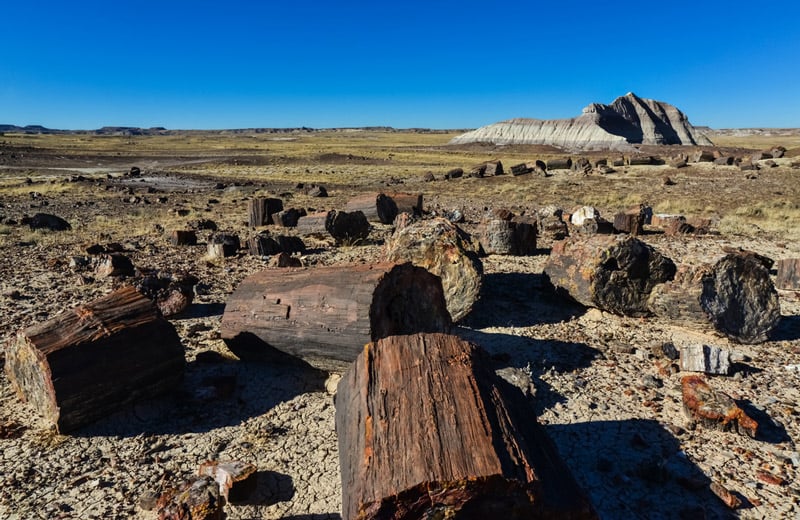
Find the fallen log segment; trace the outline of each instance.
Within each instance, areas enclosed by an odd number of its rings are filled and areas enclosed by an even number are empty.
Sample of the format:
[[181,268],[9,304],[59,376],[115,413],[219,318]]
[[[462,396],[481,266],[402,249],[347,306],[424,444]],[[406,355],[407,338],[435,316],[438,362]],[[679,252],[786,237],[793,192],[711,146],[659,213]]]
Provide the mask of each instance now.
[[306,269],[287,269],[262,271],[246,278],[227,300],[220,328],[221,337],[232,351],[243,360],[275,360],[281,358],[275,351],[302,359],[313,366],[327,371],[342,371],[353,361],[367,342],[391,335],[421,332],[447,332],[452,324],[446,306],[440,278],[422,268],[407,264],[385,264],[321,267]]
[[392,224],[399,213],[407,212],[415,216],[422,215],[423,199],[421,194],[397,193],[390,194],[380,193],[367,193],[353,198],[348,201],[345,210],[349,212],[361,211],[369,222],[379,222],[385,224]]
[[482,221],[479,228],[480,244],[486,254],[513,255],[533,255],[536,251],[537,223],[535,219],[513,216],[507,219],[499,218],[487,218]]
[[648,299],[653,288],[673,278],[676,271],[674,263],[647,244],[631,236],[613,235],[592,235],[585,238],[576,237],[555,243],[543,270],[555,288],[566,291],[570,297],[582,304],[617,314],[629,316],[645,316],[649,314]]
[[491,372],[488,356],[483,350],[454,336],[442,334],[418,334],[385,338],[367,345],[339,383],[336,398],[336,424],[342,480],[342,515],[345,520],[436,518],[464,519],[485,518],[523,519],[534,518],[596,518],[595,513],[560,459],[552,442],[531,416],[531,406],[520,391]]
[[257,227],[275,223],[272,214],[283,211],[283,204],[281,199],[273,198],[258,197],[251,199],[248,203],[248,223],[249,227]]
[[679,325],[702,328],[714,328],[733,340],[742,343],[758,343],[766,341],[780,319],[780,306],[777,292],[770,278],[768,269],[756,255],[743,251],[729,254],[713,264],[703,264],[696,266],[681,266],[673,280],[654,289],[650,296],[648,306],[653,313]]
[[338,243],[347,242],[353,243],[366,239],[370,231],[370,225],[364,214],[360,211],[339,211],[334,210],[330,211],[311,213],[298,219],[296,229],[301,235],[331,235]]
[[438,217],[432,219],[417,221],[396,230],[394,234],[386,240],[384,248],[384,260],[391,262],[410,262],[415,265],[424,268],[436,276],[440,277],[448,311],[455,323],[468,314],[479,297],[483,274],[483,267],[477,253],[471,246],[471,237],[457,226],[445,218]]
[[29,403],[61,433],[68,432],[101,418],[133,402],[174,390],[181,382],[184,366],[184,352],[178,335],[173,326],[161,316],[154,303],[132,287],[128,286],[89,303],[64,312],[50,320],[23,330],[7,345],[5,370],[12,386],[20,397]]
[[782,259],[777,262],[777,267],[776,288],[783,290],[800,290],[800,258],[791,258],[787,259]]

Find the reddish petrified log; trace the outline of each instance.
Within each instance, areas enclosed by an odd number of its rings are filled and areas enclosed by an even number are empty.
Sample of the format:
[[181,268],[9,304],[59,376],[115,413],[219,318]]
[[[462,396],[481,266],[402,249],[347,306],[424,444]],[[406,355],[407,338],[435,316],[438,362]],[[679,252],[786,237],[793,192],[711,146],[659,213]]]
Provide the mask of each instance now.
[[632,316],[644,316],[650,314],[647,304],[650,293],[654,287],[672,279],[676,270],[674,263],[647,244],[631,236],[607,235],[593,235],[585,238],[577,237],[555,243],[543,270],[556,288],[563,289],[574,299],[583,305],[596,307],[617,314]]
[[162,317],[153,302],[132,287],[127,286],[99,299],[65,312],[46,322],[27,328],[7,345],[5,370],[15,391],[61,432],[68,432],[105,416],[139,399],[151,397],[173,390],[181,383],[184,365],[184,351],[174,327]]
[[442,289],[441,279],[422,268],[407,264],[383,264],[340,266],[262,271],[246,278],[227,300],[220,329],[221,337],[235,354],[244,359],[272,359],[276,357],[275,350],[300,358],[323,370],[341,371],[357,356],[365,343],[390,335],[448,331],[451,324]]
[[706,426],[727,431],[734,430],[740,433],[745,433],[751,437],[756,437],[758,423],[747,415],[742,409],[737,406],[733,399],[726,394],[712,389],[701,375],[689,375],[683,377],[681,381],[684,410],[689,417]]
[[347,520],[440,518],[463,519],[596,518],[594,511],[560,459],[555,447],[531,415],[531,406],[520,391],[501,379],[491,370],[488,356],[483,350],[456,337],[443,334],[418,334],[389,337],[367,345],[339,382],[336,400],[336,420],[342,481],[343,518]]

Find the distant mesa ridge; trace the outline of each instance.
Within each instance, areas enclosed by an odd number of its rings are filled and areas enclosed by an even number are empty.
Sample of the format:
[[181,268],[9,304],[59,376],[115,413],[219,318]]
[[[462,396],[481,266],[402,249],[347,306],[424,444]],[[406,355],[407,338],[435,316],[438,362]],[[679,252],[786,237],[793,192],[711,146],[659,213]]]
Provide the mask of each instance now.
[[661,145],[712,145],[711,141],[692,126],[685,114],[671,104],[650,99],[641,98],[630,92],[608,104],[592,103],[584,108],[580,116],[568,119],[545,120],[520,118],[494,123],[463,134],[451,140],[449,144],[462,144],[480,142],[488,142],[496,144],[534,144],[555,146],[567,149],[615,149],[624,150],[632,148],[632,144]]

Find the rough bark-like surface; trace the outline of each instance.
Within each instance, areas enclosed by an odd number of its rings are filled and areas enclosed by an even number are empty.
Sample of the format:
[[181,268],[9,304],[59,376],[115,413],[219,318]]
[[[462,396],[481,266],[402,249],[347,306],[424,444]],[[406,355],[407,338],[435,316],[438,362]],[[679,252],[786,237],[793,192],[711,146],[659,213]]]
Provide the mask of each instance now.
[[800,290],[800,258],[794,258],[790,259],[782,259],[778,261],[777,267],[776,288],[784,290]]
[[665,317],[678,324],[697,327],[711,326],[735,341],[742,343],[759,343],[767,340],[771,332],[777,325],[780,319],[780,307],[777,292],[770,278],[768,269],[756,255],[745,252],[728,254],[714,264],[703,264],[699,266],[682,266],[674,280],[655,289],[650,297],[649,307],[653,313]]
[[613,227],[616,232],[630,234],[634,236],[642,235],[643,230],[644,215],[638,213],[634,214],[630,213],[617,213],[614,218]]
[[248,204],[248,223],[250,227],[257,227],[275,223],[271,214],[283,211],[283,204],[280,199],[272,198],[257,197],[250,200]]
[[481,224],[479,230],[480,244],[486,254],[517,255],[528,255],[536,252],[536,237],[537,233],[536,222],[519,217],[515,217],[511,219],[493,218],[485,219]]
[[323,235],[327,234],[326,224],[331,212],[329,211],[322,211],[308,214],[299,218],[296,227],[297,232],[303,235]]
[[470,245],[471,237],[446,218],[433,218],[433,219],[418,221],[397,230],[386,242],[384,251],[385,259],[391,262],[409,262],[426,269],[435,275],[440,277],[448,310],[455,323],[468,314],[479,297],[483,272],[482,264],[477,254]]
[[395,193],[391,194],[381,193],[367,193],[350,199],[345,208],[347,212],[361,211],[370,222],[379,222],[385,224],[392,224],[399,213],[406,212],[418,216],[422,214],[422,194]]
[[10,382],[20,397],[31,404],[42,416],[62,433],[73,430],[116,411],[122,407],[143,398],[151,397],[173,390],[180,384],[184,366],[184,352],[177,333],[172,325],[161,316],[154,303],[132,287],[125,287],[103,297],[65,312],[48,321],[28,328],[21,332],[7,344],[5,369]]
[[648,298],[654,287],[672,279],[676,270],[674,263],[647,244],[631,236],[593,235],[585,238],[575,237],[554,244],[544,271],[556,288],[563,289],[574,299],[583,305],[596,307],[617,314],[629,316],[644,316],[650,314],[648,307]]
[[247,240],[247,244],[250,254],[256,256],[269,256],[278,254],[284,252],[289,254],[305,252],[305,245],[301,238],[293,236],[277,235],[271,235],[267,233],[261,233]]
[[218,484],[210,476],[200,476],[186,482],[179,488],[169,488],[160,496],[156,505],[158,520],[224,520],[224,499],[220,496]]
[[552,170],[565,169],[571,169],[572,163],[572,158],[558,158],[556,159],[551,159],[547,161],[546,165],[548,171]]
[[215,233],[210,238],[207,245],[207,255],[211,258],[219,258],[235,256],[240,248],[240,241],[238,235],[230,233]]
[[696,375],[683,376],[681,381],[684,410],[689,417],[708,427],[716,428],[725,431],[734,430],[755,437],[757,432],[758,423],[747,415],[742,409],[737,406],[733,399],[726,394],[715,390],[710,387],[702,376]]
[[323,370],[340,371],[352,362],[367,342],[391,335],[421,332],[446,332],[450,329],[451,319],[446,306],[440,278],[420,267],[386,263],[384,264],[324,267],[309,269],[287,269],[263,271],[247,277],[228,298],[220,327],[221,336],[231,350],[242,359],[268,359],[276,357],[275,350],[300,358]]
[[367,238],[371,228],[367,219],[361,211],[354,211],[350,212],[342,211],[331,211],[326,221],[326,229],[331,236],[339,243],[346,242],[352,244]]
[[342,480],[343,515],[344,520],[441,518],[464,519],[596,518],[594,512],[559,457],[551,441],[530,415],[530,406],[521,393],[489,370],[489,358],[483,350],[454,336],[439,334],[421,334],[386,338],[367,345],[339,383],[336,401],[336,419]]

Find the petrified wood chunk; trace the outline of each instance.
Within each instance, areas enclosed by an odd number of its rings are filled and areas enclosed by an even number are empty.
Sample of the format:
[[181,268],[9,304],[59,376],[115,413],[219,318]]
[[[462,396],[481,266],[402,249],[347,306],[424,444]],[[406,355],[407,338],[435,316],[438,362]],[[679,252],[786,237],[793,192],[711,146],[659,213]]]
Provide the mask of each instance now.
[[268,256],[278,254],[284,252],[288,254],[305,252],[305,245],[301,238],[293,236],[278,235],[274,236],[266,232],[262,232],[247,240],[247,244],[250,254],[256,256]]
[[566,169],[571,169],[572,163],[572,158],[558,158],[556,159],[551,159],[546,162],[547,170]]
[[689,375],[682,378],[682,395],[684,410],[689,417],[706,426],[719,429],[725,431],[734,430],[740,433],[745,433],[751,437],[756,437],[758,423],[751,418],[740,408],[736,404],[733,399],[726,394],[715,390],[710,387],[702,376],[696,375]]
[[161,316],[154,303],[129,285],[97,300],[65,312],[46,322],[32,326],[19,333],[6,347],[6,372],[15,391],[61,432],[68,432],[105,416],[141,398],[152,397],[175,389],[181,381],[184,365],[184,352],[174,327]]
[[340,371],[352,362],[367,342],[391,335],[448,331],[451,324],[442,289],[441,279],[422,268],[409,264],[385,264],[320,267],[309,269],[266,270],[247,277],[227,300],[220,329],[221,336],[231,350],[242,359],[268,359],[276,357],[274,349],[302,359],[323,370]]
[[250,200],[248,204],[248,226],[253,227],[262,226],[275,223],[271,214],[283,211],[283,204],[281,200],[276,198],[271,198],[257,197]]
[[240,248],[240,241],[238,235],[230,233],[215,233],[209,240],[207,246],[207,255],[211,258],[219,258],[235,256]]
[[326,222],[326,229],[331,236],[339,243],[347,242],[352,243],[366,239],[369,234],[371,227],[365,215],[360,211],[354,211],[350,212],[344,211],[331,211],[328,216]]
[[168,488],[159,498],[156,505],[156,511],[158,515],[158,520],[224,520],[224,498],[220,496],[219,487],[216,481],[211,476],[199,476],[187,481],[178,488]]
[[591,306],[617,314],[632,316],[644,316],[649,314],[648,298],[654,287],[672,279],[676,270],[674,263],[647,244],[631,236],[593,235],[585,238],[576,237],[555,243],[544,268],[545,273],[555,287],[566,291],[573,299],[586,306]]
[[471,237],[456,225],[444,218],[438,217],[431,219],[418,221],[397,230],[386,242],[384,248],[384,259],[390,262],[410,262],[427,270],[436,276],[440,277],[448,310],[454,322],[458,321],[469,313],[479,296],[483,272],[483,266],[477,254],[470,245]]
[[484,219],[479,228],[480,244],[486,254],[515,255],[526,255],[533,254],[536,250],[536,221],[520,217],[512,217],[511,219],[493,218]]
[[594,511],[560,459],[552,442],[531,416],[531,408],[521,392],[490,371],[488,356],[483,350],[456,337],[443,334],[420,334],[385,338],[367,345],[339,382],[336,400],[336,430],[338,435],[344,519],[407,519],[430,518],[469,519],[596,518]]
[[219,491],[226,501],[233,503],[241,502],[245,500],[255,491],[257,484],[257,469],[255,465],[238,461],[228,461],[222,462],[214,460],[202,463],[198,469],[198,475],[211,477],[216,481],[219,486]]
[[102,278],[108,277],[131,276],[135,275],[135,268],[133,263],[127,256],[117,253],[104,255],[99,259],[94,271],[95,275]]
[[650,297],[649,308],[653,313],[666,318],[677,324],[699,327],[711,326],[735,341],[742,343],[757,343],[765,341],[780,319],[780,307],[777,292],[770,278],[768,269],[762,260],[750,252],[743,251],[728,254],[714,264],[702,264],[698,266],[681,266],[673,280],[654,289]]
[[191,230],[174,230],[170,235],[170,243],[177,246],[184,245],[197,245],[197,237],[195,231]]

